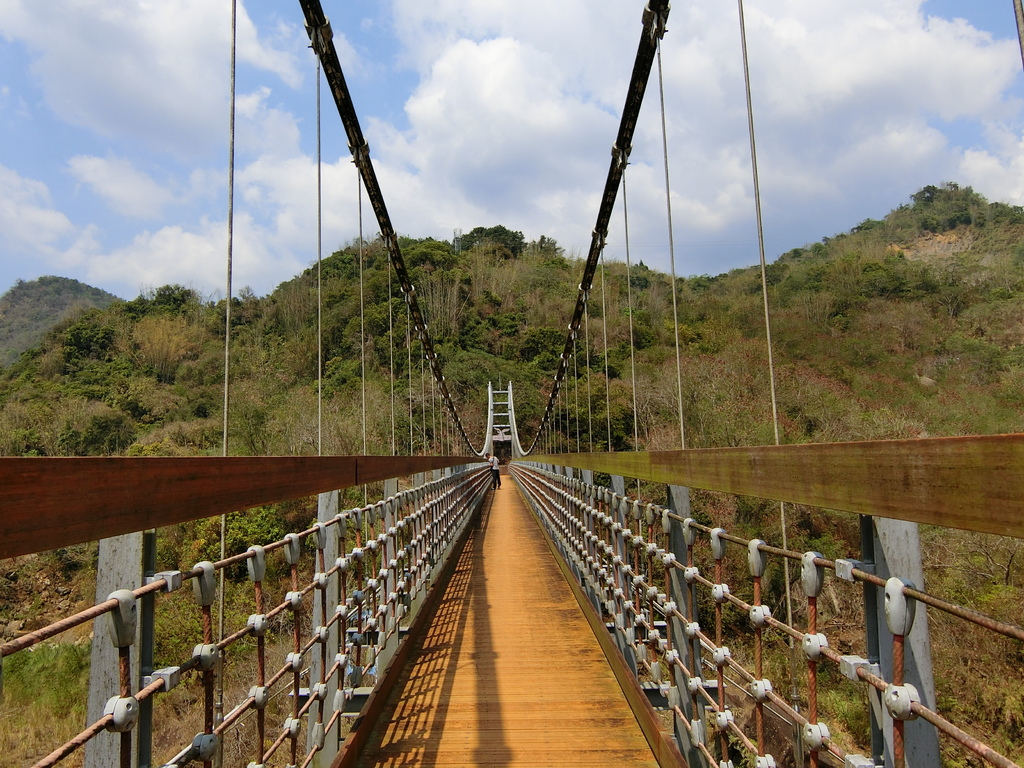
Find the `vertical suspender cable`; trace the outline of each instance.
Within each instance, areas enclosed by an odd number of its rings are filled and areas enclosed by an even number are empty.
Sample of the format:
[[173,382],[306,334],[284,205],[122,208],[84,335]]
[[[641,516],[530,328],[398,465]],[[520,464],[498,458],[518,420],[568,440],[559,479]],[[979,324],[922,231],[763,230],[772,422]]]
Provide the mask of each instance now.
[[[229,450],[229,403],[231,316],[232,286],[234,172],[235,158],[235,101],[236,79],[237,15],[237,0],[232,0],[231,9],[229,128],[227,239],[226,272],[224,370],[223,393],[222,455],[227,458]],[[218,640],[223,639],[225,614],[224,579],[224,569],[219,570]],[[223,719],[223,671],[217,674],[214,724],[219,725]],[[220,553],[222,561],[226,555],[226,514],[222,514],[220,524]],[[218,749],[217,759],[218,765],[223,757]]]
[[574,391],[575,409],[576,452],[581,453],[579,411],[579,384],[577,354],[577,340],[574,333],[573,344]]
[[421,363],[421,396],[420,400],[421,408],[421,416],[422,436],[421,449],[423,453],[427,452],[426,406],[425,369],[425,356],[423,346],[421,341],[420,359]]
[[[738,0],[739,23],[751,159],[752,173],[762,290],[773,426],[775,445],[781,444],[776,387],[776,378],[767,285],[765,252],[754,124],[743,0]],[[796,649],[794,641],[790,636],[791,686],[791,696],[795,709],[799,706],[796,671]],[[792,626],[791,581],[788,559],[784,559],[784,578],[786,594],[787,623]],[[780,502],[780,511],[783,548],[788,550],[788,540],[785,502]]]
[[607,443],[606,451],[613,452],[610,407],[610,386],[607,319],[606,286],[606,279],[605,258],[602,250],[600,259],[601,277],[602,313],[605,381],[606,407]]
[[321,98],[321,67],[318,55],[317,60],[316,79],[317,167],[317,353],[318,368],[317,381],[317,454],[322,456],[322,401],[323,357],[322,312],[322,163]]
[[396,420],[395,395],[395,360],[394,349],[395,345],[394,332],[393,304],[392,265],[390,259],[387,259],[388,279],[388,299],[390,370],[391,451],[392,456],[397,455]]
[[661,49],[661,42],[659,38],[657,45],[657,61],[663,145],[667,214],[672,290],[673,321],[676,363],[677,404],[680,435],[680,449],[686,449],[681,373],[681,359],[677,289],[677,279],[673,227],[667,134],[667,129]]
[[[624,167],[622,177],[626,271],[627,305],[630,351],[633,416],[633,428],[634,436],[633,451],[639,451],[638,426],[638,414],[636,390],[636,374],[633,320],[633,310],[631,284],[631,266],[628,221],[628,209],[626,189],[626,173]],[[627,158],[623,155],[622,160],[623,166],[627,165]]]
[[431,376],[431,418],[430,422],[431,426],[431,453],[441,453],[438,438],[437,413],[437,399],[438,395],[437,391],[436,382]]
[[585,337],[587,399],[588,409],[588,426],[589,452],[594,452],[593,437],[592,391],[591,380],[591,364],[590,345],[589,322],[589,304],[586,305],[584,315]]
[[363,456],[368,454],[366,418],[366,369],[365,350],[366,346],[365,329],[364,257],[364,248],[362,202],[363,189],[361,176],[357,171],[357,188],[358,234],[359,239],[358,254],[359,293],[360,301],[360,350],[361,394],[361,416],[362,450]]
[[409,455],[413,455],[414,451],[413,432],[414,427],[413,406],[412,371],[412,323],[410,303],[407,300],[407,374],[408,394],[409,416]]

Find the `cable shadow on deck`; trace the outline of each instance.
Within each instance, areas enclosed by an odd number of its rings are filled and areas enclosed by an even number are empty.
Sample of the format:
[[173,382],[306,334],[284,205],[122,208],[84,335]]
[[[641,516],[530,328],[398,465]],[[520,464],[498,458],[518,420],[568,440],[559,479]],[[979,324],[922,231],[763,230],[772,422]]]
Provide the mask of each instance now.
[[425,636],[416,645],[414,660],[404,672],[358,764],[383,767],[450,765],[454,757],[459,763],[496,766],[510,765],[512,754],[505,738],[501,706],[494,698],[495,657],[483,565],[484,535],[491,518],[495,496],[490,493],[458,559],[457,566]]

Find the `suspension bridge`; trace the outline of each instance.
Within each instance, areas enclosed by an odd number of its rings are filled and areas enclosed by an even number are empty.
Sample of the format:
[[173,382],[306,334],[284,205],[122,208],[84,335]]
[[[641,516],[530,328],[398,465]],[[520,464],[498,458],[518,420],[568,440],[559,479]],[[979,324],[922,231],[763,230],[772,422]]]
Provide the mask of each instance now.
[[[100,540],[96,605],[0,645],[0,691],[5,661],[95,621],[88,718],[83,729],[33,765],[142,766],[549,766],[562,764],[692,766],[939,766],[941,749],[961,764],[1018,765],[1019,755],[1001,753],[944,712],[936,699],[929,653],[929,620],[939,616],[970,644],[985,634],[1005,639],[1019,656],[1024,630],[924,590],[916,525],[923,524],[1024,538],[1020,475],[1024,462],[1024,435],[687,450],[680,421],[680,451],[581,454],[558,440],[561,399],[627,162],[637,115],[668,22],[668,2],[652,0],[644,7],[637,55],[586,264],[540,428],[528,446],[520,440],[511,383],[489,388],[487,430],[478,452],[463,426],[410,281],[332,41],[330,25],[318,0],[301,0],[307,31],[336,104],[414,326],[463,455],[425,456],[0,459],[0,559]],[[690,504],[691,487],[819,508],[858,525],[861,547],[837,559],[704,524]],[[169,525],[307,496],[317,498],[316,524],[187,570],[156,570],[156,530]],[[855,686],[871,728],[861,747],[835,735],[821,701],[835,685]],[[171,606],[198,626],[192,653],[158,667],[154,652],[157,617]],[[818,601],[841,592],[864,609],[857,637],[833,635]],[[245,585],[243,619],[232,625],[223,601],[229,571]],[[341,510],[340,490],[383,483],[382,499]],[[496,452],[508,458],[506,483],[494,490],[483,457]],[[783,574],[785,607],[765,603],[765,579]],[[188,711],[194,730],[167,732],[168,710]]]

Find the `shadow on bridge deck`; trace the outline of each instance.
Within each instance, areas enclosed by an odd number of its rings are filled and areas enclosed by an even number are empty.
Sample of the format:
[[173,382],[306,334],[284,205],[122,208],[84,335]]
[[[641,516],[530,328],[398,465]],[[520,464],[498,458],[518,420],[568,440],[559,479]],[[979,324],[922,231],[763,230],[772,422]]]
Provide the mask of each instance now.
[[503,489],[490,493],[433,620],[405,671],[364,751],[360,766],[532,766],[575,765],[658,766],[599,646],[512,479],[506,476]]

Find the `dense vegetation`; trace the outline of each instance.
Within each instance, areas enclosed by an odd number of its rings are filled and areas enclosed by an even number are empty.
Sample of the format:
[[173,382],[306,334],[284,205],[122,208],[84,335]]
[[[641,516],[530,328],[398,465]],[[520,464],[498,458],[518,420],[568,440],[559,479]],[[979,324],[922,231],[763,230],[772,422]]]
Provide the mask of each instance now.
[[45,276],[29,282],[20,280],[9,290],[0,297],[0,365],[9,365],[16,361],[21,352],[38,344],[56,321],[87,308],[93,307],[104,308],[118,300],[116,296],[73,279],[50,276]]
[[[887,216],[782,255],[767,268],[783,442],[815,442],[1024,431],[1024,208],[989,202],[969,188],[948,184],[925,187]],[[0,373],[0,455],[179,455],[221,452],[224,306],[181,286],[164,286],[138,298],[62,319],[41,342]],[[467,433],[478,443],[485,428],[486,382],[513,382],[522,439],[535,435],[568,323],[582,265],[547,237],[527,243],[521,233],[499,226],[473,229],[457,243],[403,237],[402,249]],[[350,244],[322,262],[323,453],[362,453],[361,406],[365,395],[367,450],[373,453],[433,451],[453,449],[414,339],[409,349],[406,306],[391,284],[386,250],[378,241]],[[668,277],[645,267],[610,263],[599,272],[560,419],[561,441],[573,449],[632,449],[636,429],[642,450],[679,447],[671,283]],[[689,447],[765,444],[773,442],[760,270],[748,268],[678,280],[686,441]],[[232,300],[230,447],[234,454],[311,454],[317,451],[317,266],[261,297],[245,292]],[[1023,584],[1014,541],[927,530],[929,589],[960,599],[971,596],[1005,620],[1024,623]],[[976,712],[994,746],[1005,750],[1024,741],[1018,689],[1002,684],[979,686],[954,646],[940,638],[934,650],[944,670],[940,703],[946,711]],[[699,493],[694,496],[697,513],[748,535],[776,536],[770,504]],[[813,510],[794,511],[795,545],[834,556],[856,541],[856,523]],[[185,566],[212,553],[213,532],[199,523],[195,530],[175,530],[162,539],[162,558]],[[277,537],[283,514],[302,519],[303,508],[243,515],[231,523]],[[1001,643],[971,640],[985,661],[1004,666],[1022,653]],[[631,348],[636,352],[637,410],[633,412]],[[777,573],[766,593],[777,600],[781,591]],[[836,621],[858,608],[836,603]],[[635,306],[626,306],[627,279]]]
[[[882,220],[866,220],[851,231],[784,254],[767,268],[784,442],[820,441],[1020,431],[1024,386],[1021,310],[1024,299],[1024,212],[951,184],[925,188]],[[4,371],[0,383],[0,455],[179,454],[220,451],[224,307],[180,286],[164,286],[132,301],[83,312],[57,323],[41,343]],[[401,245],[448,379],[472,439],[483,433],[486,383],[513,380],[523,439],[534,435],[564,335],[581,266],[547,237],[526,244],[521,234],[499,226],[472,230],[455,251],[448,242],[404,238]],[[393,386],[398,449],[409,450],[412,401],[412,450],[436,449],[444,431],[431,384],[424,376],[416,338],[408,349],[406,305],[390,286],[386,252],[378,241],[362,247],[363,312],[360,316],[360,248],[353,243],[322,262],[324,452],[362,453],[361,406],[365,381],[369,452],[390,452]],[[636,356],[639,447],[677,448],[674,339],[669,278],[638,264],[629,275],[635,308],[627,310],[625,265],[610,262],[594,284],[588,327],[566,388],[571,429],[579,419],[582,447],[607,448],[609,422],[613,449],[633,447],[629,317]],[[679,279],[683,393],[688,446],[721,446],[772,442],[759,269]],[[232,300],[231,451],[245,454],[302,454],[316,451],[316,266],[261,298],[247,291]],[[605,377],[604,326],[608,325],[608,373]],[[360,337],[367,375],[360,377]]]

